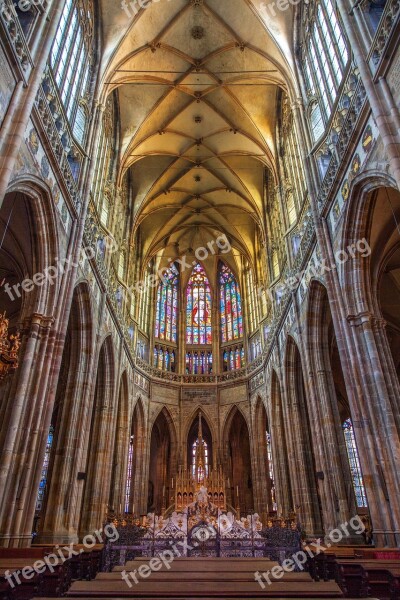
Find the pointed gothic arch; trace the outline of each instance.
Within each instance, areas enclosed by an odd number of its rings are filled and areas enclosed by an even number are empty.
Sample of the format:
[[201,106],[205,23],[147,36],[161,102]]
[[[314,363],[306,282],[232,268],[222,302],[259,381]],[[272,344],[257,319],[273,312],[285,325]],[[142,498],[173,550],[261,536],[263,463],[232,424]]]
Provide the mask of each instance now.
[[169,508],[173,501],[172,482],[172,475],[176,469],[177,436],[173,420],[167,408],[164,406],[159,412],[152,425],[150,437],[150,454],[149,473],[148,492],[147,511],[162,514],[165,510]]
[[247,421],[243,413],[238,406],[234,405],[231,409],[225,421],[223,432],[223,443],[225,458],[226,475],[229,483],[227,486],[227,502],[234,510],[239,509],[241,513],[249,514],[246,512],[254,509],[253,480],[252,458],[251,454],[250,433]]

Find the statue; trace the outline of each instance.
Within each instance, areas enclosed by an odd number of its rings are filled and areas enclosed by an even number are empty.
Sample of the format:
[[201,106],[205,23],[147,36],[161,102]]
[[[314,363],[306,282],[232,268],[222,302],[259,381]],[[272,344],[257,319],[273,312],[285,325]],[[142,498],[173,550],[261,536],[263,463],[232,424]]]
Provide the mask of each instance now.
[[196,500],[198,504],[207,504],[208,502],[208,492],[205,486],[201,486],[199,490],[196,495]]

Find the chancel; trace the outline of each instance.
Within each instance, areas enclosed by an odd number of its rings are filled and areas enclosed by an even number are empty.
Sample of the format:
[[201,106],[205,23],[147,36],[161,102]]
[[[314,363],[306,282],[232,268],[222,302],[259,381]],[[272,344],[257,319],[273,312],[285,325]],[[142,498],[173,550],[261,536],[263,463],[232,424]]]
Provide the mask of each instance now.
[[400,65],[399,0],[267,0],[146,0],[115,2],[108,0],[1,0],[0,13],[0,595],[7,600],[35,597],[247,598],[398,597],[400,582]]

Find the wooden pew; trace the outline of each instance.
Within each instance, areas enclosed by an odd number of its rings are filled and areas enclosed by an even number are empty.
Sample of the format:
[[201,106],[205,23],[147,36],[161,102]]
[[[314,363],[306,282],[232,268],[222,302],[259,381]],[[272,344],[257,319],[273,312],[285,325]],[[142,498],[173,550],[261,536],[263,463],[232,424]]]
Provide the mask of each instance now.
[[357,590],[366,595],[371,594],[390,598],[390,590],[391,584],[396,587],[396,580],[400,575],[400,561],[396,560],[369,560],[354,558],[356,559],[347,559],[337,560],[336,580],[343,591],[345,595],[357,595]]

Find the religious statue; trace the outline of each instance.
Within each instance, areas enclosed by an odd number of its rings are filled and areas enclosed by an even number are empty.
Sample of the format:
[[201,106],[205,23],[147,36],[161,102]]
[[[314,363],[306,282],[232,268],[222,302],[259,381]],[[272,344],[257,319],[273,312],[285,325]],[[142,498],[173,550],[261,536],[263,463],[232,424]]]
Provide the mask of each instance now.
[[206,487],[202,485],[196,495],[196,500],[198,504],[206,504],[208,501],[208,492]]

